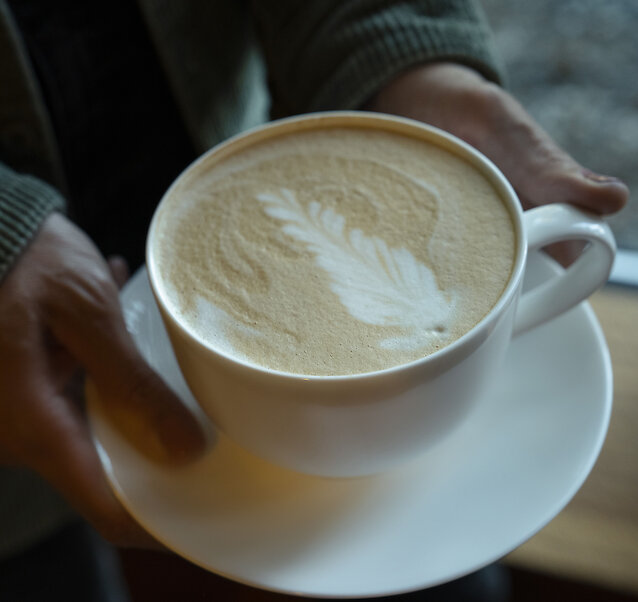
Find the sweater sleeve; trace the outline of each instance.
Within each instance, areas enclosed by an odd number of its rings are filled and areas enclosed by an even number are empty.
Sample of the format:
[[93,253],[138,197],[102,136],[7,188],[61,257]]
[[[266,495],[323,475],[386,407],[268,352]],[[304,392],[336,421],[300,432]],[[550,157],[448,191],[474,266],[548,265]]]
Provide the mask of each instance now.
[[44,220],[51,212],[63,210],[65,204],[63,198],[54,188],[42,181],[32,176],[19,174],[0,162],[0,281],[1,281],[34,236]]
[[353,109],[361,106],[383,86],[402,71],[423,63],[446,60],[470,66],[492,81],[501,81],[500,68],[493,52],[490,32],[480,6],[472,0],[306,0],[302,2],[294,0],[258,0],[252,5],[269,72],[269,83],[273,100],[273,116],[331,109]]

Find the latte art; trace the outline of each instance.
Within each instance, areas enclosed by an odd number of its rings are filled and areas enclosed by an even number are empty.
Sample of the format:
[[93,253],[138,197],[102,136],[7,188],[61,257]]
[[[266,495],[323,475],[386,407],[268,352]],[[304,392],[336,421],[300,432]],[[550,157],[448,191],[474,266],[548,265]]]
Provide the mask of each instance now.
[[511,219],[503,202],[484,176],[457,156],[420,140],[388,132],[353,128],[333,128],[292,133],[269,139],[238,152],[200,163],[181,177],[166,198],[156,224],[157,265],[171,312],[202,340],[224,354],[264,368],[305,375],[332,375],[365,373],[409,362],[437,351],[463,335],[489,311],[504,290],[512,270],[515,240]]
[[453,315],[455,303],[453,295],[445,295],[438,289],[434,275],[428,267],[420,262],[405,248],[392,249],[379,237],[368,237],[359,229],[347,230],[344,217],[329,209],[323,210],[319,202],[312,201],[306,209],[297,201],[292,191],[282,188],[280,195],[261,194],[257,197],[266,207],[266,213],[284,222],[283,232],[304,243],[315,255],[317,265],[329,275],[330,287],[353,318],[367,324],[399,328],[404,334],[379,340],[379,347],[388,349],[417,350],[428,344],[445,341]]

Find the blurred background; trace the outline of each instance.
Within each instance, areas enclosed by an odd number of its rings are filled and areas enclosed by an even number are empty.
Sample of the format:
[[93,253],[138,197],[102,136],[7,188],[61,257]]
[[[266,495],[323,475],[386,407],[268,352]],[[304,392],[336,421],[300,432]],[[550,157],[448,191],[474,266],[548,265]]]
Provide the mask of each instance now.
[[617,176],[626,182],[632,192],[627,208],[609,220],[620,248],[611,283],[593,296],[590,301],[603,330],[610,351],[614,382],[613,408],[609,430],[601,454],[589,478],[567,508],[544,529],[505,560],[512,569],[512,602],[579,600],[583,602],[626,602],[638,600],[638,387],[638,179],[638,0],[482,0],[495,36],[496,45],[508,75],[507,87],[554,139],[583,165],[598,173]]
[[638,250],[638,203],[635,198],[638,190],[638,40],[638,0],[541,0],[523,1],[501,0],[481,0],[495,34],[497,49],[504,62],[508,77],[507,87],[554,139],[583,165],[596,172],[621,178],[633,192],[629,205],[624,211],[609,219],[620,248]]

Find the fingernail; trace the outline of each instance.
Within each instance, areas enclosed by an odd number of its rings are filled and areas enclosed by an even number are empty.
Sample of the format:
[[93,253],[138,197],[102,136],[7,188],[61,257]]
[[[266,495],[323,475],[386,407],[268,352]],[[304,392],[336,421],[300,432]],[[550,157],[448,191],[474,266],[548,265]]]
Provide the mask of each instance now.
[[583,174],[586,178],[594,182],[599,183],[606,183],[619,182],[618,178],[613,177],[599,174],[594,172],[587,169],[583,169]]

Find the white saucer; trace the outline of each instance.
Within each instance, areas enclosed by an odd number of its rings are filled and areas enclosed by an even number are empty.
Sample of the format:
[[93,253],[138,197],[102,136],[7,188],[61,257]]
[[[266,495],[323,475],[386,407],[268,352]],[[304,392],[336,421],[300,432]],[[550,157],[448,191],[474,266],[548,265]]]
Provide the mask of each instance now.
[[[138,455],[109,425],[92,404],[89,412],[97,444],[113,489],[131,514],[155,537],[177,553],[208,570],[256,587],[292,594],[325,597],[361,597],[389,595],[428,587],[465,575],[504,556],[537,532],[567,504],[589,474],[603,443],[611,411],[612,372],[605,340],[591,308],[585,303],[554,321],[514,340],[494,396],[472,414],[458,430],[420,459],[391,473],[373,477],[336,480],[299,475],[261,461],[220,436],[206,458],[180,472],[155,466]],[[192,407],[194,403],[178,370],[150,292],[145,271],[138,272],[121,295],[128,326],[148,360]],[[528,269],[528,280],[542,280],[559,268],[537,255]]]

